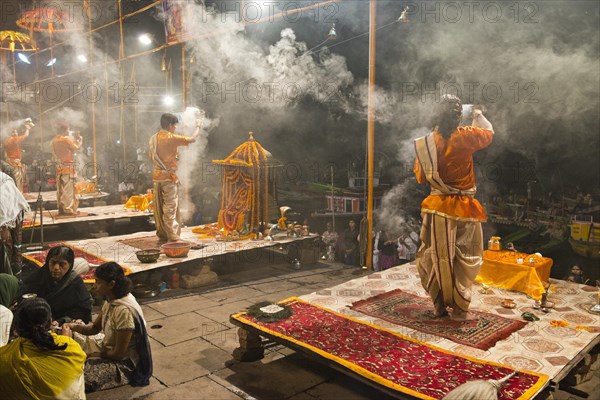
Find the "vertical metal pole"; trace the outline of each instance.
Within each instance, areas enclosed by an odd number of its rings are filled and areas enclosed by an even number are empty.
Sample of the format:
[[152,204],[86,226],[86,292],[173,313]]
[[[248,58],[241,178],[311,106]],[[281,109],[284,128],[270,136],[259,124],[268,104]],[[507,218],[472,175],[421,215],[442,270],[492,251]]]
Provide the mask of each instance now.
[[53,36],[52,32],[53,28],[52,23],[49,23],[49,32],[50,52],[51,72],[51,77],[54,78],[55,76],[54,66],[54,62],[52,62],[53,58]]
[[187,94],[185,68],[185,44],[183,43],[181,44],[182,58],[181,62],[182,80],[182,94],[183,110],[185,110],[187,106]]
[[13,78],[13,82],[15,86],[16,84],[16,65],[14,51],[13,49],[12,54],[12,60]]
[[334,166],[332,165],[330,166],[331,174],[331,194],[332,214],[332,225],[334,232],[335,230],[335,209],[334,188]]
[[[84,0],[84,6],[86,10],[88,21],[89,38],[88,53],[88,57],[90,64],[90,81],[95,85],[94,65],[93,60],[93,50],[92,27],[92,21],[91,10],[89,0]],[[95,105],[95,101],[92,101],[92,135],[93,157],[93,174],[94,178],[93,181],[95,186],[97,183],[97,178],[98,174],[97,169],[97,154],[96,131],[96,122]]]
[[376,0],[370,0],[370,16],[369,47],[369,79],[368,102],[368,193],[367,216],[368,221],[366,263],[367,270],[372,270],[372,259],[373,245],[372,241],[373,219],[373,190],[374,168],[374,132],[375,128],[374,113],[374,101],[376,58]]
[[[120,56],[119,67],[119,76],[118,93],[120,93],[123,85],[123,78],[124,74],[121,62],[125,57],[123,26],[122,0],[118,0],[119,14],[120,45],[120,51],[119,58]],[[127,162],[126,145],[126,141],[124,131],[124,105],[123,96],[119,94],[120,100],[120,136],[121,144],[123,148],[123,165],[125,169]]]
[[110,123],[109,100],[109,93],[108,70],[108,64],[107,55],[105,55],[104,66],[104,71],[105,89],[104,94],[105,92],[105,100],[106,98],[105,104],[106,126],[106,130],[107,144],[110,143]]

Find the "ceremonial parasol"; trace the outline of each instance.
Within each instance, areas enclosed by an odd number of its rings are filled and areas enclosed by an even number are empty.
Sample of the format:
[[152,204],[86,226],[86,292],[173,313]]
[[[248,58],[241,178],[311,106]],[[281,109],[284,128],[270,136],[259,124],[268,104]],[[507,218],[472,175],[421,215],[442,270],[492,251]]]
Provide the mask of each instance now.
[[20,32],[9,30],[0,31],[0,50],[4,50],[11,51],[13,59],[13,78],[16,83],[16,78],[15,61],[14,54],[15,50],[25,52],[32,51],[36,50],[35,46],[29,35]]
[[244,225],[248,225],[248,234],[254,231],[262,221],[268,220],[268,156],[268,152],[253,137],[253,133],[249,131],[249,139],[240,145],[224,160],[213,160],[212,163],[222,166],[222,201],[218,219],[218,228],[228,233],[243,230]]
[[37,32],[49,32],[50,48],[50,62],[49,64],[52,68],[52,77],[54,77],[53,48],[53,32],[64,32],[77,31],[81,29],[79,25],[66,19],[64,13],[56,7],[40,7],[25,11],[22,15],[16,22],[18,26],[29,31],[32,36],[34,31]]

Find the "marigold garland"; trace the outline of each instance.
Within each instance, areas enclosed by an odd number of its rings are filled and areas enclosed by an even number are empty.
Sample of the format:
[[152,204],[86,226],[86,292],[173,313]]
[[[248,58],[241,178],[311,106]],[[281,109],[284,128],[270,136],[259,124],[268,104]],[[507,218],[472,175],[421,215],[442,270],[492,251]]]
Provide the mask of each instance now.
[[557,320],[551,320],[550,323],[551,326],[556,327],[565,327],[569,326],[569,323],[565,321]]
[[[272,303],[268,301],[264,301],[255,304],[247,308],[247,314],[255,318],[261,322],[276,322],[282,320],[291,316],[293,312],[290,306],[283,304],[278,304]],[[283,309],[274,313],[269,313],[263,311],[260,309],[272,305],[276,305]]]
[[261,219],[268,219],[268,168],[266,168],[267,157],[263,148],[252,136],[250,131],[250,137],[247,141],[240,145],[224,160],[213,160],[214,163],[222,166],[222,195],[221,208],[218,215],[217,227],[227,233],[235,231],[241,232],[247,224],[249,232],[253,232],[258,226]]

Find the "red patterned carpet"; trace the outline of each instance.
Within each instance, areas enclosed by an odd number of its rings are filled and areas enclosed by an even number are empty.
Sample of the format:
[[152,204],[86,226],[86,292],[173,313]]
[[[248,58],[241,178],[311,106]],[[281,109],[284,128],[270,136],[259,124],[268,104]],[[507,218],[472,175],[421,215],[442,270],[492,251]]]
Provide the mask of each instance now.
[[[101,264],[108,261],[84,250],[65,243],[53,243],[48,246],[53,247],[59,245],[64,245],[73,249],[76,258],[84,258],[89,263],[90,267],[89,271],[80,277],[87,283],[93,283],[95,280],[95,268]],[[35,252],[22,254],[23,257],[41,267],[45,262],[47,254],[49,250]],[[123,268],[126,275],[130,274],[132,272],[127,268]]]
[[[244,326],[251,326],[265,333],[276,337],[285,344],[292,343],[337,363],[370,380],[394,390],[424,399],[440,399],[452,390],[465,382],[478,379],[499,379],[513,371],[505,366],[461,356],[345,316],[304,302],[296,298],[283,301],[293,310],[293,316],[277,322],[263,323],[243,313],[232,315],[232,319]],[[548,380],[548,376],[527,372],[521,372],[509,380],[500,391],[498,398],[503,400],[528,399],[540,391]]]
[[383,319],[390,322],[423,332],[443,337],[458,343],[485,350],[494,346],[497,341],[507,338],[514,332],[523,328],[527,323],[523,321],[509,319],[493,314],[470,310],[478,319],[463,321],[453,321],[449,317],[435,318],[433,312],[433,306],[430,299],[421,297],[397,289],[354,303],[351,308],[367,315]]

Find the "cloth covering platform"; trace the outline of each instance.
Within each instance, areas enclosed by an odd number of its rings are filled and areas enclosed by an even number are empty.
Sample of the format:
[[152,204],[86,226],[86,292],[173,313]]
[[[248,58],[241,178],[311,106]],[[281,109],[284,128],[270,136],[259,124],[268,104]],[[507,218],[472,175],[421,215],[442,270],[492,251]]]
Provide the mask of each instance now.
[[[544,378],[519,395],[519,398],[533,398],[549,385],[555,387],[600,341],[600,315],[589,313],[588,308],[597,302],[598,294],[597,288],[564,281],[551,279],[548,298],[554,305],[547,314],[534,307],[536,301],[524,293],[494,288],[484,288],[476,283],[473,287],[471,309],[477,311],[523,322],[522,313],[531,312],[540,319],[534,322],[527,322],[525,326],[496,341],[493,347],[484,350],[455,342],[449,338],[418,330],[406,324],[396,324],[385,318],[368,315],[352,309],[353,305],[383,294],[398,290],[425,298],[429,297],[421,285],[417,269],[414,264],[406,264],[383,271],[372,273],[336,286],[298,297],[302,302],[383,331],[389,332],[426,346],[432,346],[439,351],[490,365],[500,365],[509,369],[523,371]],[[356,368],[339,363],[343,366],[340,370],[394,395],[405,398],[407,394],[419,398],[442,398],[441,394],[420,395],[419,388],[403,386],[401,389],[382,381],[370,373],[357,372]],[[305,343],[297,343],[277,336],[286,335],[273,329],[268,330],[264,335],[295,350],[317,358],[324,356]],[[439,370],[424,368],[418,374],[426,374],[432,380],[453,379],[454,371],[447,369],[448,375],[440,374]],[[231,322],[256,335],[256,322],[248,319],[241,321],[239,314],[232,316]],[[517,305],[513,310],[501,306],[503,299],[512,299]],[[349,335],[347,340],[359,340]],[[474,375],[473,380],[482,378]]]
[[[108,197],[110,193],[102,192],[98,192],[96,193],[89,193],[78,195],[78,199],[81,201],[99,200]],[[51,204],[56,205],[57,198],[57,194],[56,190],[52,191],[46,191],[40,193],[42,197],[43,201],[45,205]],[[27,192],[29,193],[24,193],[24,197],[29,204],[33,206],[37,202],[38,196],[38,192]]]
[[[236,253],[263,248],[288,244],[318,237],[316,234],[298,237],[288,237],[284,235],[276,235],[273,241],[259,240],[218,241],[213,238],[204,238],[200,239],[198,234],[193,233],[191,227],[182,228],[180,237],[182,241],[190,242],[193,246],[186,257],[176,258],[171,258],[161,253],[159,259],[153,263],[142,263],[137,258],[136,251],[146,248],[158,248],[158,241],[154,231],[148,232],[138,232],[131,234],[92,239],[69,241],[64,241],[64,244],[81,250],[87,254],[101,260],[114,261],[118,263],[131,274],[142,272],[164,267],[172,267],[197,260],[213,257],[230,253]],[[24,258],[31,259],[40,251],[23,253]]]
[[[89,207],[80,207],[78,210],[80,214],[72,216],[66,216],[58,215],[57,210],[44,210],[44,225],[47,226],[62,224],[67,224],[126,218],[147,218],[153,214],[129,208],[125,208],[122,204],[117,205],[113,205]],[[23,227],[24,229],[31,228],[33,220],[34,212],[26,214]],[[36,227],[39,226],[40,217],[38,213],[36,217]]]
[[541,299],[549,280],[553,260],[546,257],[541,257],[536,254],[527,254],[509,251],[498,251],[484,250],[484,260],[476,280],[479,283],[498,288],[519,291],[527,294],[537,300]]
[[[291,298],[278,303],[293,310],[290,317],[274,322],[263,322],[245,313],[231,315],[231,322],[245,329],[251,329],[257,334],[270,337],[300,351],[313,353],[332,366],[350,374],[368,380],[385,388],[387,393],[393,394],[392,390],[421,399],[440,399],[460,385],[475,379],[500,379],[512,373],[514,369],[492,362],[479,360],[450,352],[391,331],[303,301],[297,298]],[[529,399],[547,384],[548,376],[520,370],[518,375],[510,378],[500,391],[499,400]],[[445,377],[445,371],[452,371],[452,377]]]

